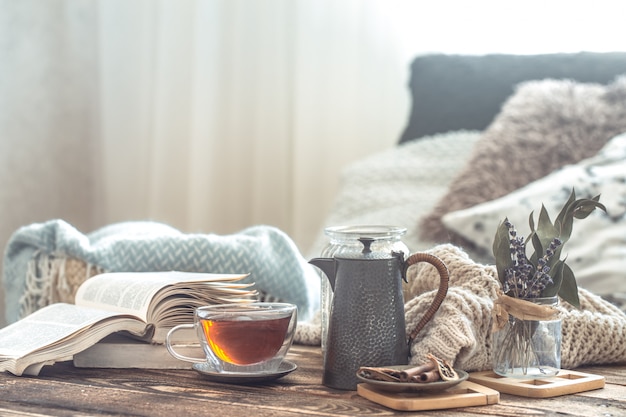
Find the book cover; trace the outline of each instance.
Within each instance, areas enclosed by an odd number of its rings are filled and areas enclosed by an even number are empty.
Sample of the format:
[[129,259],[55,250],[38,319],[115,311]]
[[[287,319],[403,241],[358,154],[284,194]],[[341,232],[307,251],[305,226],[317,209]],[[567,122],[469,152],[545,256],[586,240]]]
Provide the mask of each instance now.
[[[125,368],[148,369],[191,369],[191,363],[174,358],[168,351],[164,344],[146,343],[127,337],[121,334],[112,334],[90,347],[74,355],[73,360],[74,366],[82,368]],[[175,345],[177,351],[186,356],[199,358],[201,363],[205,355],[196,338],[194,343],[182,342]]]

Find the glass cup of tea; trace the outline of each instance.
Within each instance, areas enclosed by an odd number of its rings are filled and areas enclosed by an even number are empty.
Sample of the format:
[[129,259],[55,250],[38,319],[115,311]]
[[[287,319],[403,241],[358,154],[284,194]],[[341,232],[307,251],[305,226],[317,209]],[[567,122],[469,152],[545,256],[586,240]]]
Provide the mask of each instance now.
[[[277,371],[292,343],[297,321],[297,306],[287,303],[253,302],[248,303],[212,305],[195,308],[194,324],[183,324],[173,327],[166,336],[166,346],[171,355],[178,359],[194,363],[206,362],[218,373],[272,373]],[[176,353],[173,338],[173,333],[186,328],[195,328],[198,338],[206,356],[205,358],[195,358]]]

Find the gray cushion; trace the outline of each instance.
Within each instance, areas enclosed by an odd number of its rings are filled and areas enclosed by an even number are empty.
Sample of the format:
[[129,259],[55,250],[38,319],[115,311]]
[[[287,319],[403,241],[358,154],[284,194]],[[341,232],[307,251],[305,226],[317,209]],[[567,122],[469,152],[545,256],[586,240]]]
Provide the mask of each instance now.
[[401,137],[400,142],[405,142],[428,135],[461,129],[476,130],[484,130],[500,110],[502,104],[513,92],[514,86],[523,81],[550,78],[560,79],[564,78],[586,83],[593,82],[607,85],[619,75],[626,73],[626,52],[615,53],[592,53],[525,55],[506,55],[500,54],[477,56],[449,55],[427,55],[416,58],[411,65],[411,77],[409,85],[412,98],[412,107],[409,122]]

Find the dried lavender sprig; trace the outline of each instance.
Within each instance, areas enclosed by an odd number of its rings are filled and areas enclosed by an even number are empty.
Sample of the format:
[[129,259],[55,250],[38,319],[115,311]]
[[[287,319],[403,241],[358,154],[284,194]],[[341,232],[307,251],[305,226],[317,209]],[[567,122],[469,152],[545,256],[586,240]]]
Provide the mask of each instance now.
[[552,240],[543,257],[538,260],[536,269],[529,261],[526,256],[526,243],[523,237],[518,237],[517,232],[513,224],[506,218],[505,223],[508,229],[510,237],[510,247],[512,266],[505,271],[505,292],[512,291],[517,298],[533,298],[540,297],[543,290],[553,282],[549,274],[550,268],[548,264],[557,249],[562,243],[561,239],[556,238]]
[[524,239],[523,237],[518,237],[517,232],[513,224],[506,218],[504,223],[507,227],[511,238],[509,239],[510,245],[511,259],[515,267],[526,262],[525,249],[526,249]]
[[546,250],[544,256],[537,261],[537,269],[533,277],[532,283],[529,285],[527,297],[532,298],[540,297],[543,290],[549,285],[554,282],[549,274],[550,268],[548,264],[550,260],[554,255],[557,248],[562,245],[562,241],[558,238],[554,238]]
[[513,291],[515,297],[519,297],[526,293],[526,286],[534,267],[528,261],[526,254],[526,245],[523,237],[518,237],[517,232],[513,224],[506,218],[504,223],[508,230],[510,237],[510,247],[512,266],[507,269],[505,277],[505,292]]

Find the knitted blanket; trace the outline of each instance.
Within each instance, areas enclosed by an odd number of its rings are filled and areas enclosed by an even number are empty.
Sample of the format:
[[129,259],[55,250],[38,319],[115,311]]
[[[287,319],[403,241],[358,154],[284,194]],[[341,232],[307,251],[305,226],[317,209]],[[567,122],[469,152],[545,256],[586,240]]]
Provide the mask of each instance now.
[[185,234],[164,224],[152,222],[129,222],[110,225],[86,235],[62,220],[52,220],[23,227],[13,234],[6,247],[4,258],[3,282],[5,287],[6,317],[9,324],[44,306],[57,301],[73,301],[72,293],[82,281],[99,272],[177,271],[223,273],[251,273],[243,282],[254,282],[256,290],[273,298],[296,304],[300,320],[308,320],[319,307],[320,281],[316,271],[302,256],[291,239],[278,229],[268,226],[255,226],[231,235],[197,234]]
[[[411,363],[418,364],[426,361],[426,354],[431,353],[448,361],[456,367],[469,371],[492,369],[491,358],[491,345],[492,313],[500,283],[494,266],[476,264],[460,248],[450,245],[439,245],[429,252],[438,257],[448,266],[450,277],[450,286],[446,298],[432,320],[423,328],[411,346]],[[583,365],[616,363],[626,361],[626,314],[609,302],[579,287],[580,311],[563,301],[559,306],[562,322],[561,368],[570,369]],[[407,331],[413,329],[431,304],[439,283],[439,276],[434,268],[424,262],[409,269],[409,285],[405,307]]]

